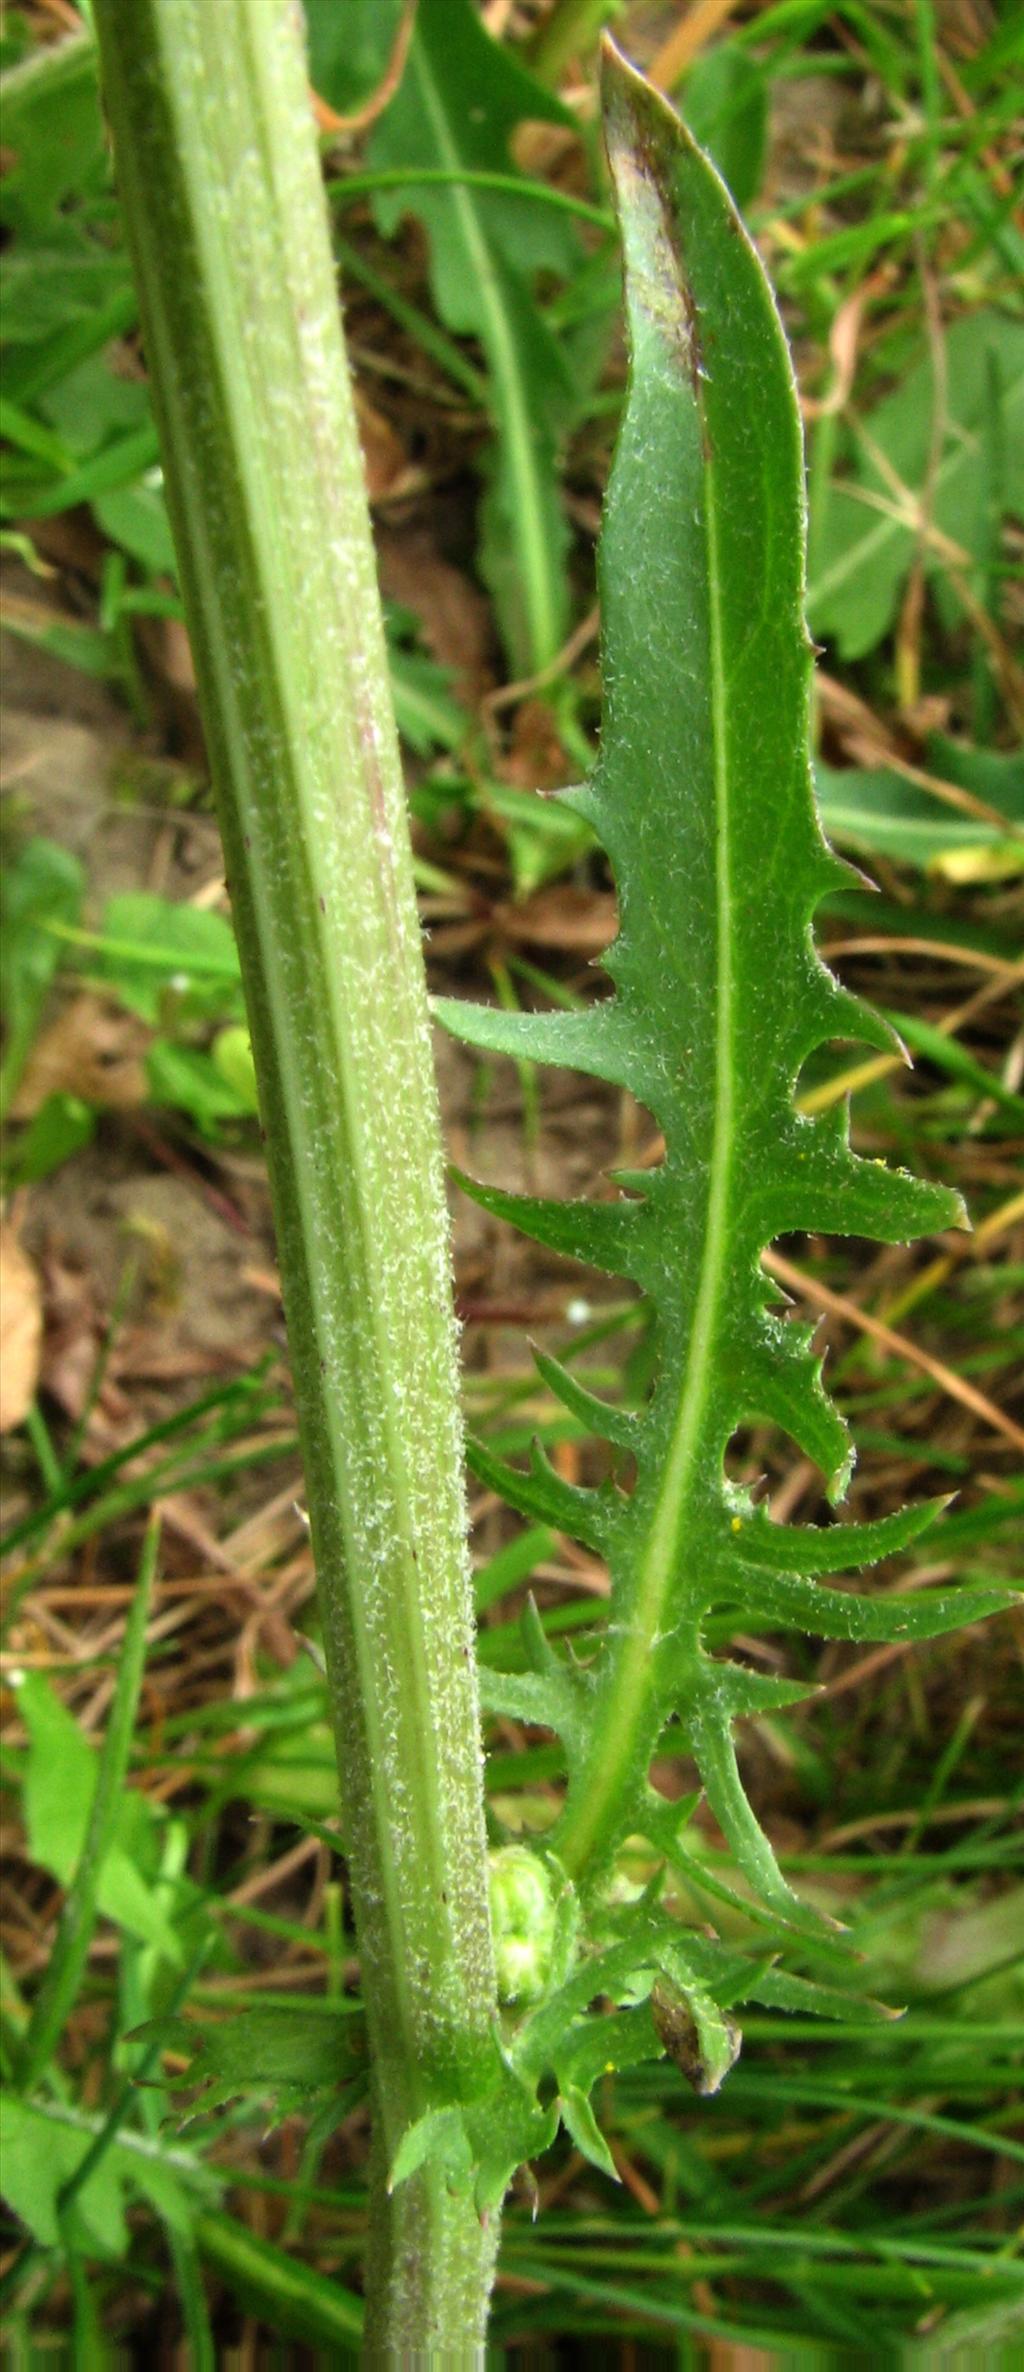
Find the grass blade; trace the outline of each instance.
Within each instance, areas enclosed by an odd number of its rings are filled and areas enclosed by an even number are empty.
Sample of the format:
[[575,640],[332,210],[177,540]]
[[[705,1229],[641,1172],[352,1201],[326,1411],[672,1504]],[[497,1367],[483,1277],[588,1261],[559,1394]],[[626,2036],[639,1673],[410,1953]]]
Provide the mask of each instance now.
[[66,1899],[54,1950],[35,2003],[19,2057],[18,2082],[23,2091],[33,2090],[57,2046],[77,1994],[89,1952],[97,1915],[97,1890],[104,1859],[112,1839],[129,1762],[136,1712],[145,1666],[147,1628],[160,1539],[160,1518],[154,1515],[147,1529],[136,1589],[126,1626],[113,1701],[97,1772],[95,1794],[80,1863]]

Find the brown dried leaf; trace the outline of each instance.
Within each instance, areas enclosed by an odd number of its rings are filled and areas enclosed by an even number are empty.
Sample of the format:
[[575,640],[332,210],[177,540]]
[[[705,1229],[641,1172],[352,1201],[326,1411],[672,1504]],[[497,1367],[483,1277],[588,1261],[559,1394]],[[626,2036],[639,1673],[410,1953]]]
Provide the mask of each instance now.
[[551,708],[542,699],[526,699],[517,708],[509,747],[501,767],[501,778],[516,787],[531,790],[554,790],[565,784],[571,777],[572,763],[565,753]]
[[144,1104],[148,1090],[143,1056],[149,1034],[134,1016],[124,1013],[93,992],[85,991],[73,998],[38,1039],[27,1064],[11,1111],[15,1119],[30,1119],[52,1094],[70,1093],[92,1104],[122,1109]]
[[183,621],[172,617],[144,621],[146,630],[142,638],[150,656],[171,691],[181,696],[194,697],[196,692],[195,667],[188,633]]
[[489,606],[479,587],[461,570],[443,557],[432,535],[423,527],[380,530],[375,542],[383,590],[388,599],[412,611],[419,623],[425,648],[439,664],[452,668],[456,695],[472,708],[491,684],[492,629]]
[[507,940],[590,957],[600,954],[609,946],[615,932],[618,905],[613,894],[563,882],[541,890],[520,904],[504,903],[494,909],[493,925]]
[[97,1355],[102,1332],[92,1282],[81,1268],[65,1260],[50,1239],[42,1245],[40,1257],[45,1286],[46,1330],[41,1373],[47,1393],[73,1422],[77,1422],[87,1407],[95,1377]]
[[24,1420],[34,1400],[38,1380],[42,1331],[41,1285],[34,1265],[22,1247],[14,1226],[7,1220],[0,1225],[0,1432],[10,1431]]
[[419,484],[419,474],[412,470],[403,444],[393,425],[368,399],[361,389],[357,389],[355,398],[358,429],[369,500],[376,503],[386,498],[411,491],[414,484]]

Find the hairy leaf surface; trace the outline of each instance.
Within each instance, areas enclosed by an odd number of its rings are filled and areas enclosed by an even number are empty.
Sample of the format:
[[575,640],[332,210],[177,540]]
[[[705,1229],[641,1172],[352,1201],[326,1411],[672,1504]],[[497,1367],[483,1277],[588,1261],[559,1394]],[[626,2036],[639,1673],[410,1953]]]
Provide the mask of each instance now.
[[938,1511],[919,1507],[876,1524],[778,1528],[725,1478],[725,1452],[736,1429],[754,1418],[778,1423],[823,1471],[833,1501],[844,1493],[852,1461],[844,1423],[824,1392],[809,1328],[788,1319],[760,1260],[779,1233],[820,1228],[890,1243],[963,1220],[957,1195],[853,1154],[845,1112],[803,1118],[793,1092],[808,1054],[835,1037],[892,1049],[890,1026],[840,987],[815,953],[811,921],[821,896],[849,876],[825,844],[816,813],[807,747],[811,652],[804,620],[805,529],[799,417],[789,355],[765,275],[720,179],[666,105],[610,51],[605,90],[610,155],[624,242],[631,374],[599,552],[605,705],[600,759],[590,782],[564,796],[594,827],[615,869],[620,933],[603,963],[614,991],[585,1012],[520,1015],[444,1002],[445,1021],[474,1046],[576,1068],[627,1087],[650,1111],[666,1142],[661,1168],[619,1180],[617,1199],[589,1204],[542,1202],[471,1186],[478,1201],[554,1250],[632,1279],[655,1307],[658,1354],[655,1388],[639,1414],[606,1407],[550,1359],[542,1372],[573,1413],[637,1464],[635,1487],[573,1488],[535,1450],[529,1470],[513,1469],[478,1446],[474,1470],[529,1518],[567,1531],[609,1561],[610,1616],[600,1657],[586,1668],[559,1659],[534,1627],[526,1675],[487,1674],[488,1701],[561,1733],[569,1786],[551,1846],[576,1886],[592,1894],[621,1836],[663,1821],[647,1780],[651,1754],[673,1716],[748,1885],[784,1922],[806,1924],[747,1802],[735,1759],[733,1721],[807,1692],[709,1655],[701,1631],[711,1610],[736,1606],[768,1627],[861,1638],[931,1635],[1002,1603],[997,1592],[877,1597],[822,1585],[906,1547]]
[[328,2112],[328,2130],[353,2100],[365,2091],[368,2061],[364,2022],[359,2011],[309,2010],[297,2002],[289,2008],[248,2007],[244,2013],[202,2024],[190,2018],[171,2016],[150,2020],[133,2032],[132,2041],[151,2041],[186,2058],[188,2065],[167,2077],[168,2084],[190,2095],[182,2123],[245,2097],[262,2096],[273,2102],[275,2121],[292,2113]]

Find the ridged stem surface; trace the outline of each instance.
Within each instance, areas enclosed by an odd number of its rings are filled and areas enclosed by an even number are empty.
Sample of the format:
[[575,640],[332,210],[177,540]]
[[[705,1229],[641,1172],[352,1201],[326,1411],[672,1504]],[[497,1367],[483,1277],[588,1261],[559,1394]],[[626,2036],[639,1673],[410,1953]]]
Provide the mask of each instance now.
[[145,340],[241,955],[258,1073],[344,1802],[345,1830],[375,2072],[378,2134],[367,2348],[372,2361],[474,2363],[481,2345],[496,2234],[427,2167],[388,2197],[384,2173],[408,2124],[431,2107],[471,2093],[490,2058],[494,2000],[447,1218],[422,956],[362,468],[340,327],[297,9],[287,0],[100,0],[95,13],[119,185],[137,275]]

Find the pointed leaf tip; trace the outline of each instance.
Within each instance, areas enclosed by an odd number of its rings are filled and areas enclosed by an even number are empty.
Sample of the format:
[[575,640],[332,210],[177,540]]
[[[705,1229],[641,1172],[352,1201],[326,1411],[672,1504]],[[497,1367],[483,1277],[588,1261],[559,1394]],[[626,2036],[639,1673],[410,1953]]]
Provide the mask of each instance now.
[[691,134],[669,100],[634,65],[606,28],[600,42],[600,95],[606,143],[613,174],[621,167],[634,179],[639,165],[661,173],[679,146],[696,147]]
[[[570,1785],[553,1845],[576,1882],[594,1890],[643,1799],[662,1724],[679,1713],[717,1818],[753,1893],[790,1926],[822,1927],[790,1894],[751,1811],[736,1760],[732,1722],[766,1703],[751,1680],[694,1652],[705,1613],[738,1602],[765,1622],[862,1637],[923,1634],[946,1623],[953,1602],[826,1589],[817,1578],[907,1546],[936,1511],[917,1509],[881,1525],[800,1531],[729,1538],[734,1507],[725,1479],[729,1442],[747,1421],[775,1421],[820,1465],[834,1495],[849,1476],[849,1448],[807,1333],[780,1321],[759,1271],[764,1247],[801,1229],[898,1242],[965,1219],[958,1196],[855,1156],[845,1113],[801,1115],[794,1100],[807,1053],[840,1034],[894,1050],[890,1029],[833,983],[813,951],[810,925],[820,898],[850,876],[821,836],[809,762],[811,655],[804,613],[805,524],[800,416],[790,356],[766,275],[720,177],[658,95],[606,39],[601,64],[608,144],[623,242],[630,366],[623,420],[606,501],[599,556],[604,696],[599,762],[581,804],[608,854],[620,906],[611,995],[584,1016],[440,1013],[475,1044],[581,1068],[629,1089],[650,1114],[665,1148],[633,1202],[556,1205],[471,1187],[476,1199],[553,1250],[633,1280],[654,1306],[652,1395],[628,1425],[638,1473],[630,1497],[573,1491],[536,1458],[528,1474],[479,1459],[476,1469],[522,1510],[601,1548],[610,1561],[611,1600],[604,1646],[585,1687],[544,1716],[572,1734]],[[583,1423],[612,1432],[613,1419],[586,1399],[587,1384],[541,1358],[541,1373]],[[555,1675],[527,1673],[505,1684],[517,1692],[557,1689]]]

